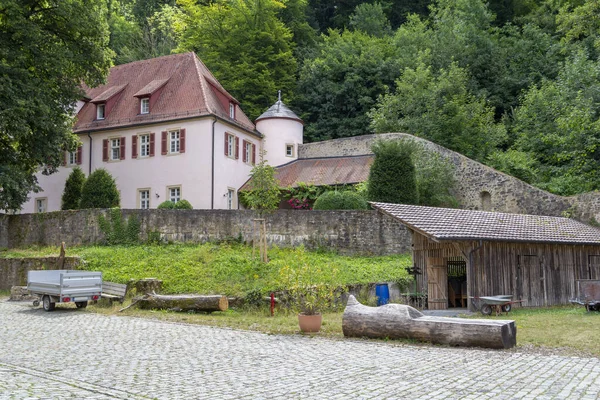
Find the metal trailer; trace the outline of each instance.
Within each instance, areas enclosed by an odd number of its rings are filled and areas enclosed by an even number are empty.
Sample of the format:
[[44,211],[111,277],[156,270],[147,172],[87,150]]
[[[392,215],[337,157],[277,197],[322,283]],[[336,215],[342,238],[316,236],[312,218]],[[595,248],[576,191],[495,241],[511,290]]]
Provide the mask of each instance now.
[[27,285],[28,290],[31,294],[39,296],[39,300],[34,301],[33,305],[38,306],[41,300],[43,307],[45,311],[53,311],[56,303],[61,303],[74,302],[78,308],[85,308],[90,300],[99,300],[102,290],[102,272],[97,272],[66,270],[46,270],[44,271],[29,271]]
[[585,306],[587,311],[600,311],[600,280],[583,279],[581,280],[576,280],[576,284],[578,296],[576,299],[571,299],[570,302],[572,303],[579,304]]

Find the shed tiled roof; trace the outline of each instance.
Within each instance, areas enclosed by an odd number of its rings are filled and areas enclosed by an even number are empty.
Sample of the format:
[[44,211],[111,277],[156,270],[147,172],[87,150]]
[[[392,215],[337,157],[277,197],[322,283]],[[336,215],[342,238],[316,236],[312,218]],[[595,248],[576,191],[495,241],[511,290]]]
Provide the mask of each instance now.
[[600,229],[566,218],[546,216],[529,215],[442,208],[372,202],[373,207],[393,217],[410,228],[415,230],[435,240],[442,241],[485,240],[494,241],[579,244],[591,244],[600,245]]
[[[89,102],[82,107],[78,114],[74,128],[74,132],[85,132],[109,128],[166,121],[195,116],[216,115],[245,129],[255,132],[255,126],[239,107],[239,102],[227,92],[194,53],[190,52],[129,63],[111,68],[105,85],[94,88],[84,87],[87,97],[97,102],[106,101],[106,97],[122,86],[126,85],[104,120],[96,120],[95,104]],[[154,102],[149,114],[139,114],[139,95],[154,93],[158,88],[162,88],[159,98]],[[236,104],[235,120],[229,119],[229,102]]]

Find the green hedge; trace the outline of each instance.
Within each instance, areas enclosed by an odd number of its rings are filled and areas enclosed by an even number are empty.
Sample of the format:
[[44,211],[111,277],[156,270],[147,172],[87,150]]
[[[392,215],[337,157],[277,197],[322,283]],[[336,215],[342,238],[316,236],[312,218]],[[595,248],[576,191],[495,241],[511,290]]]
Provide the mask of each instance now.
[[316,210],[364,210],[368,209],[368,203],[361,195],[355,192],[347,191],[328,191],[319,196],[315,202],[313,209]]

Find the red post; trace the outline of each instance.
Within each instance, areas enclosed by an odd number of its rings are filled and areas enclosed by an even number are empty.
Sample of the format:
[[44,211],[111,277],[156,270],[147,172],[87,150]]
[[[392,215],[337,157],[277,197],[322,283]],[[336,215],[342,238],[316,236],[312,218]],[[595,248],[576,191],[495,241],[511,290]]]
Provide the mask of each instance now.
[[270,310],[271,316],[275,316],[274,315],[275,299],[273,291],[270,295]]

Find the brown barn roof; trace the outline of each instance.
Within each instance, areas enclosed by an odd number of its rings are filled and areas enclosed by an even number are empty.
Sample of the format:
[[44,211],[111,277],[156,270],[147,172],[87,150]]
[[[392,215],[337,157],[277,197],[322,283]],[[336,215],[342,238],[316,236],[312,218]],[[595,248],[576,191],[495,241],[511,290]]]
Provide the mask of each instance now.
[[591,244],[600,245],[600,229],[567,218],[544,216],[515,214],[455,209],[440,208],[372,202],[373,207],[393,217],[409,227],[435,240],[442,241],[477,240],[520,242],[540,242],[574,244]]
[[[365,155],[361,156],[335,157],[328,158],[298,159],[287,164],[277,167],[275,177],[280,183],[280,187],[297,187],[300,182],[312,184],[316,186],[331,185],[352,184],[362,182],[368,179],[370,167],[374,159],[374,155]],[[240,190],[245,190],[249,189],[250,181],[245,183]]]
[[[227,92],[194,53],[190,52],[129,63],[111,68],[106,84],[91,89],[86,87],[86,96],[94,102],[115,101],[104,120],[96,120],[96,107],[88,101],[79,112],[74,128],[75,133],[117,127],[166,121],[196,116],[216,115],[250,131],[255,131],[255,126],[239,107],[239,102]],[[157,100],[152,100],[152,106],[149,114],[139,114],[139,96],[150,95],[157,92]],[[229,102],[236,104],[235,120],[229,119]]]

